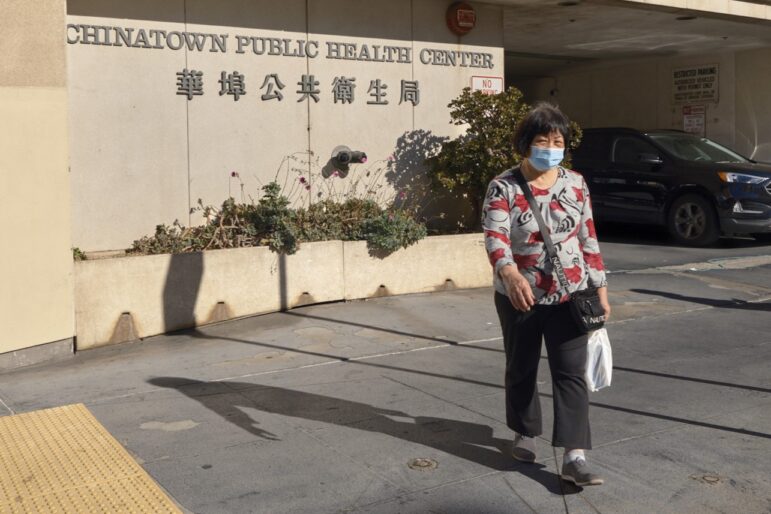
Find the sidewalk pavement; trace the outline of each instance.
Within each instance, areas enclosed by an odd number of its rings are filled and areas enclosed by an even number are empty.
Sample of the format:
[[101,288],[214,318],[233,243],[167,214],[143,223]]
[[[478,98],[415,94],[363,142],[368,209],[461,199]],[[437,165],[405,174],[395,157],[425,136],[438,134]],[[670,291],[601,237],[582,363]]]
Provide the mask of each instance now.
[[491,289],[465,290],[312,306],[81,353],[69,360],[0,375],[0,408],[2,415],[82,402],[186,511],[200,513],[470,513],[771,512],[771,265],[735,269],[645,270],[610,275],[614,316],[609,328],[616,363],[612,387],[590,395],[594,448],[588,459],[606,479],[605,486],[577,488],[558,479],[561,451],[549,447],[552,420],[550,375],[544,359],[539,378],[545,428],[536,464],[519,464],[509,456],[512,433],[505,425],[503,386],[504,357]]

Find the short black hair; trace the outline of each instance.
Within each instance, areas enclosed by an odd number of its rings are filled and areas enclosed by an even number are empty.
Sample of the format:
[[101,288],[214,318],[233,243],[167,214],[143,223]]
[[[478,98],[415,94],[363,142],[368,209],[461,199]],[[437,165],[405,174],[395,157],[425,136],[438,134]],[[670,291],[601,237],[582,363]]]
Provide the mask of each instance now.
[[528,153],[534,139],[539,135],[545,135],[557,131],[563,136],[565,144],[565,149],[569,148],[571,133],[570,122],[566,115],[556,106],[546,102],[540,102],[534,106],[520,122],[517,127],[513,142],[517,153],[524,158]]

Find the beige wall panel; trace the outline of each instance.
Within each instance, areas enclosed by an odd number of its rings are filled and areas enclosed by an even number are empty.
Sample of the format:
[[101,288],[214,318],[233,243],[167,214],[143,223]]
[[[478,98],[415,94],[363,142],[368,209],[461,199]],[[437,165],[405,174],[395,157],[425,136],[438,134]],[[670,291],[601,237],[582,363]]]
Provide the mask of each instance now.
[[712,64],[719,64],[719,101],[715,103],[703,103],[707,106],[706,117],[706,136],[720,143],[730,147],[734,147],[735,111],[735,74],[734,53],[714,53],[714,54],[665,59],[659,62],[659,109],[660,125],[664,128],[683,129],[682,105],[672,103],[672,75],[673,69],[684,67]]
[[65,37],[64,16],[65,4],[64,0],[39,0],[32,2],[25,0],[3,0],[0,4],[0,60],[1,64],[0,86],[28,86],[49,87],[64,86],[66,82],[65,48],[63,42]]
[[[504,64],[502,22],[502,11],[500,7],[481,4],[474,4],[477,17],[476,27],[467,35],[460,37],[453,34],[446,26],[446,12],[449,2],[434,0],[414,3],[415,77],[421,84],[421,103],[415,111],[415,128],[430,131],[435,135],[454,137],[462,133],[463,128],[451,125],[447,105],[462,92],[463,87],[471,87],[471,76],[489,76],[504,77]],[[472,52],[492,54],[492,68],[463,66],[453,66],[429,64],[423,64],[420,59],[422,49]]]
[[[575,121],[582,127],[589,127],[593,123],[594,111],[594,92],[592,75],[588,73],[578,73],[562,78],[551,86],[551,89],[546,90],[542,89],[542,99],[556,102],[569,118]],[[555,94],[551,95],[553,89]]]
[[[460,42],[445,26],[446,2],[312,0],[308,3],[301,0],[286,1],[279,10],[273,2],[177,0],[159,5],[148,0],[128,5],[117,1],[75,0],[69,6],[69,23],[227,34],[227,51],[122,48],[96,45],[69,45],[70,69],[74,234],[75,245],[86,251],[126,248],[138,237],[152,233],[157,223],[199,223],[201,216],[188,214],[198,199],[217,207],[228,195],[247,201],[260,195],[260,186],[276,176],[297,203],[304,204],[321,193],[341,199],[355,187],[359,195],[371,189],[383,204],[392,199],[401,182],[392,159],[397,150],[410,152],[415,141],[401,138],[416,127],[456,135],[463,129],[450,125],[446,104],[484,68],[451,69],[419,63],[415,51],[425,47],[494,53],[495,75],[503,76],[503,64],[500,8],[478,4],[478,27]],[[327,42],[409,47],[413,63],[390,63],[327,59]],[[248,44],[245,53],[237,53],[238,36],[271,37],[319,41],[318,58],[255,55]],[[320,179],[334,147],[343,144],[368,153],[367,165],[355,165],[349,178]],[[204,72],[204,94],[190,99],[176,94],[176,73],[185,67]],[[232,95],[219,95],[221,71],[243,73],[247,93],[235,101]],[[357,77],[353,104],[334,103],[331,84],[337,76]],[[313,75],[318,82],[320,102],[298,101],[299,82],[303,74]],[[264,77],[275,72],[284,85],[282,101],[261,99]],[[402,79],[421,81],[421,104],[399,103]],[[388,105],[370,105],[369,84],[379,78],[386,86]],[[315,177],[312,192],[299,187],[298,178],[309,174]],[[413,174],[422,159],[402,160]]]
[[5,242],[15,247],[4,246],[0,258],[0,353],[65,339],[74,336],[72,286],[72,256],[70,248],[70,210],[69,178],[67,172],[67,91],[63,88],[0,88],[0,145],[0,217],[6,224]]
[[550,98],[548,89],[549,79],[545,79],[541,82],[532,81],[526,85],[526,93],[533,98],[556,100],[565,112],[583,127],[626,126],[641,129],[660,128],[683,129],[682,105],[674,104],[672,96],[672,71],[677,68],[715,63],[719,65],[719,102],[703,104],[707,106],[706,136],[728,146],[734,146],[735,95],[736,91],[734,76],[734,53],[716,54],[605,63],[573,69],[557,76],[555,84],[558,91],[556,96]]
[[[176,73],[185,67],[185,50],[135,48],[86,44],[68,44],[71,166],[73,195],[73,243],[85,251],[127,248],[134,239],[154,232],[155,225],[175,221],[188,222],[187,108],[186,97],[176,94]],[[123,6],[117,1],[101,2],[93,9],[103,17],[68,15],[68,23],[125,27],[150,30],[184,31],[182,1],[165,2],[158,12],[158,18],[177,21],[155,21],[147,19],[154,15],[154,3],[138,2],[131,12],[137,19],[121,19]],[[77,3],[78,12],[87,11],[89,6]]]
[[[122,341],[115,339],[121,314],[131,312],[134,332],[140,338],[226,319],[277,311],[283,306],[290,308],[304,303],[334,301],[343,299],[343,262],[342,243],[337,241],[304,244],[296,254],[282,257],[265,247],[210,251],[202,253],[134,257],[76,262],[75,285],[76,310],[79,350]],[[218,302],[224,302],[224,306],[217,307]]]
[[592,78],[592,101],[591,105],[592,113],[591,126],[626,126],[644,129],[657,126],[657,116],[655,107],[658,103],[657,78],[657,69],[655,63],[625,65],[622,69],[610,69],[597,72]]
[[771,48],[738,53],[736,57],[736,150],[744,155],[763,162],[771,162],[771,95],[769,95],[769,78],[771,78]]
[[425,239],[399,252],[397,257],[381,259],[370,255],[365,242],[344,242],[345,274],[345,299],[354,299],[376,296],[438,291],[454,288],[466,288],[487,287],[492,284],[492,269],[487,259],[482,236],[478,234],[438,236]]
[[[396,163],[406,162],[415,168],[402,169],[398,174],[400,184],[411,183],[416,176],[419,183],[424,167],[419,165],[428,155],[427,151],[444,138],[454,138],[466,131],[464,127],[451,124],[448,104],[460,95],[464,87],[471,87],[471,76],[485,76],[504,77],[504,63],[502,21],[503,16],[501,7],[474,3],[476,14],[476,27],[464,36],[457,36],[448,29],[446,22],[446,11],[451,2],[436,0],[413,2],[414,52],[414,77],[421,85],[421,103],[415,108],[414,129],[410,151],[401,151]],[[432,204],[425,213],[433,225],[456,230],[471,214],[469,201],[451,194],[431,197]],[[492,68],[463,66],[463,58],[456,56],[456,66],[433,64],[427,52],[424,56],[431,64],[423,64],[420,53],[424,51],[469,52],[491,55]]]
[[[227,53],[205,51],[188,53],[188,68],[204,71],[205,94],[189,101],[190,167],[191,202],[195,203],[200,198],[207,204],[220,205],[230,194],[240,202],[242,181],[245,202],[260,195],[260,185],[272,181],[280,168],[279,179],[283,180],[287,175],[286,166],[280,164],[291,154],[307,160],[308,137],[306,104],[298,101],[298,83],[307,69],[306,58],[254,54],[252,44],[241,48],[246,53],[238,53],[237,36],[291,39],[293,51],[299,40],[305,41],[305,2],[301,0],[283,2],[278,10],[275,2],[234,0],[215,2],[208,0],[187,0],[187,11],[189,32],[229,34]],[[237,71],[244,76],[246,94],[237,100],[231,95],[219,95],[221,71],[228,73]],[[284,88],[281,92],[283,99],[262,100],[261,96],[267,93],[268,88],[261,89],[266,76],[276,73]],[[239,174],[240,179],[230,177],[233,170]],[[193,217],[193,224],[201,220]]]
[[[309,71],[319,81],[320,101],[310,103],[311,149],[318,158],[318,166],[313,166],[312,194],[315,199],[320,192],[325,197],[341,198],[347,195],[365,196],[367,190],[374,191],[373,197],[384,203],[392,199],[394,189],[390,184],[391,176],[386,177],[388,160],[395,151],[400,137],[413,128],[413,106],[410,102],[400,103],[401,80],[412,80],[412,63],[361,61],[328,58],[328,42],[362,45],[398,46],[412,48],[410,6],[409,0],[385,2],[346,0],[310,0],[309,5],[309,38],[320,42],[318,58],[309,60]],[[349,175],[345,178],[330,177],[325,179],[320,177],[321,168],[328,164],[333,149],[340,144],[367,153],[368,163],[352,165]],[[333,83],[336,77],[355,78],[354,98],[352,103],[334,102]],[[379,79],[386,86],[384,100],[388,105],[367,104],[377,100],[368,94],[371,82]]]
[[687,9],[697,11],[702,11],[714,14],[719,14],[764,19],[771,19],[771,8],[763,5],[757,5],[762,2],[731,0],[626,0],[630,3],[639,3],[665,7],[670,7],[680,9]]

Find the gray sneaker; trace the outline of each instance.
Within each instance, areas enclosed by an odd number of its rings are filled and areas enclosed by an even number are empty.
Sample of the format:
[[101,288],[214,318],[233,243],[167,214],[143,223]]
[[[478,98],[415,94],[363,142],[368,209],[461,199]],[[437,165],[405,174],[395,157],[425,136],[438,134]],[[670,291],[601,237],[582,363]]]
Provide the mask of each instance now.
[[562,465],[561,479],[569,481],[578,486],[599,485],[603,484],[604,480],[598,475],[591,472],[585,459],[579,458]]
[[517,434],[513,442],[512,455],[516,460],[530,463],[535,462],[536,456],[536,440],[534,437],[530,437]]

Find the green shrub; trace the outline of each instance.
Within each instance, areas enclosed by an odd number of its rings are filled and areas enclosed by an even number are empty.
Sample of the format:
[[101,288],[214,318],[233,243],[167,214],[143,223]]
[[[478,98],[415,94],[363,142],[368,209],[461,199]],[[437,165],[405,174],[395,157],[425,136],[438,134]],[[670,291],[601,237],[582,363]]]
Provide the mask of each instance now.
[[408,246],[427,235],[425,226],[417,221],[405,210],[386,211],[372,199],[350,198],[341,202],[330,199],[321,200],[306,208],[292,209],[277,182],[271,182],[263,187],[263,195],[257,204],[238,204],[231,198],[225,201],[219,210],[202,204],[201,200],[195,211],[201,211],[206,223],[195,227],[185,227],[176,221],[171,225],[157,225],[155,234],[135,240],[129,253],[146,254],[177,253],[265,245],[277,253],[294,254],[302,241],[352,240],[367,240],[370,249],[389,253]]
[[[516,88],[510,87],[500,94],[490,95],[465,88],[462,93],[448,104],[452,124],[466,127],[466,131],[456,138],[443,142],[440,152],[426,160],[433,183],[450,191],[459,190],[466,193],[473,209],[473,225],[479,224],[482,205],[488,184],[496,175],[518,164],[521,159],[514,151],[513,141],[517,126],[532,107],[523,101],[523,94]],[[582,133],[579,125],[572,121],[571,126],[573,134],[569,149],[575,149],[580,144]],[[569,166],[568,160],[563,165]]]
[[275,181],[263,186],[264,195],[256,206],[247,206],[246,218],[248,222],[247,227],[253,230],[260,244],[267,245],[275,252],[287,254],[294,254],[298,248],[298,239],[294,222],[294,213],[288,206],[290,201],[281,194],[281,188]]
[[295,220],[300,238],[304,241],[342,240],[348,241],[355,240],[362,240],[366,238],[362,225],[365,220],[378,216],[384,211],[374,200],[353,198],[340,203],[329,199],[315,203],[306,209],[299,209],[296,213]]
[[375,217],[365,220],[362,227],[369,248],[374,251],[390,253],[402,248],[406,248],[427,235],[426,227],[412,218],[406,213],[402,211],[384,212]]

